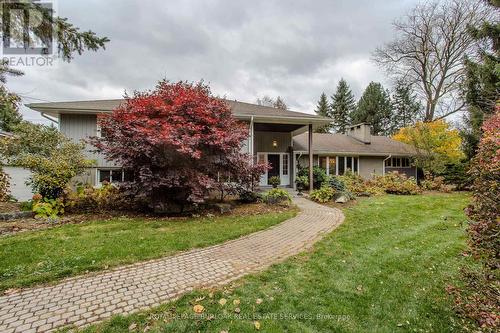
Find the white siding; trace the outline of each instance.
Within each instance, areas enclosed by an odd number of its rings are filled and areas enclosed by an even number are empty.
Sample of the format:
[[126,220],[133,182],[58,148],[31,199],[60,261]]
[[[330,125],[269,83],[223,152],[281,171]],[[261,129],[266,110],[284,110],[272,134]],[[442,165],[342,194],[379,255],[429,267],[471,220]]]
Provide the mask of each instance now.
[[32,173],[29,170],[18,167],[4,166],[3,169],[6,174],[10,176],[10,194],[15,198],[20,201],[27,201],[31,199],[33,195],[32,191],[30,187],[26,185],[26,182]]

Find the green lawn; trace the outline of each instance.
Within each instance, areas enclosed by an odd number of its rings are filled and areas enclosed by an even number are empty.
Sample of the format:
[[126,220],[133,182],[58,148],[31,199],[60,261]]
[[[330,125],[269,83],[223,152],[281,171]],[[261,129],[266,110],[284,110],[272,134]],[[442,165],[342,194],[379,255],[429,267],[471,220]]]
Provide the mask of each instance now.
[[[452,302],[445,292],[446,285],[456,281],[460,264],[464,259],[460,254],[465,247],[465,218],[463,210],[469,200],[467,194],[435,194],[418,196],[386,196],[367,199],[345,211],[347,221],[315,246],[314,250],[273,266],[265,272],[242,279],[235,285],[213,291],[197,291],[184,296],[175,302],[163,305],[151,311],[124,317],[118,316],[100,325],[87,328],[84,332],[127,332],[130,325],[137,326],[135,330],[142,332],[148,325],[152,332],[255,332],[254,318],[258,318],[261,332],[450,332],[459,330],[458,321],[451,308]],[[204,318],[194,314],[193,307],[196,303],[205,306]],[[228,299],[224,307],[217,302],[222,298]],[[242,309],[238,316],[235,312],[236,306]],[[237,306],[232,303],[238,299],[242,303]]]
[[228,216],[209,218],[171,219],[167,220],[119,218],[103,221],[98,221],[74,225],[66,225],[46,230],[21,233],[10,236],[0,237],[0,291],[10,288],[24,287],[39,283],[48,282],[89,271],[102,270],[106,268],[169,255],[175,252],[214,244],[267,228],[296,215],[295,209],[281,212],[275,212],[258,215]]

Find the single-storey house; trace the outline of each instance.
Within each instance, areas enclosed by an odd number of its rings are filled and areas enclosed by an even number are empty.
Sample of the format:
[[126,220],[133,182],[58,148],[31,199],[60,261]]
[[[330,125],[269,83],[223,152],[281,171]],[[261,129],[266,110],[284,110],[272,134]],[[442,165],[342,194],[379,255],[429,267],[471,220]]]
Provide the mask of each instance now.
[[[377,136],[371,135],[371,128],[369,124],[362,123],[349,127],[346,134],[318,133],[313,133],[313,164],[319,166],[325,170],[328,175],[342,175],[349,170],[365,178],[370,178],[373,174],[382,175],[388,172],[398,172],[417,179],[417,168],[412,165],[412,157],[417,153],[413,147],[385,136]],[[298,161],[300,166],[308,166],[308,141],[307,134],[301,134],[294,137],[293,142],[294,159]]]
[[[244,151],[253,156],[256,161],[268,162],[272,168],[260,178],[260,186],[268,186],[268,180],[273,176],[280,177],[282,186],[294,187],[298,163],[305,166],[319,165],[324,168],[329,175],[339,175],[350,169],[366,178],[374,173],[379,174],[396,170],[412,176],[416,176],[416,170],[411,165],[410,157],[413,153],[411,147],[386,137],[371,136],[369,124],[360,124],[351,128],[347,135],[337,134],[321,134],[313,133],[315,129],[331,123],[331,119],[311,114],[279,109],[231,100],[226,100],[236,118],[248,125],[249,135],[243,146]],[[43,116],[52,120],[65,135],[77,141],[98,135],[97,114],[110,112],[122,103],[123,99],[103,100],[45,103],[37,103],[26,105],[31,109],[41,112]],[[120,166],[106,160],[102,155],[91,152],[92,148],[88,146],[88,157],[97,161],[97,165],[79,180],[83,182],[98,185],[104,181],[118,182],[123,180],[125,176]]]

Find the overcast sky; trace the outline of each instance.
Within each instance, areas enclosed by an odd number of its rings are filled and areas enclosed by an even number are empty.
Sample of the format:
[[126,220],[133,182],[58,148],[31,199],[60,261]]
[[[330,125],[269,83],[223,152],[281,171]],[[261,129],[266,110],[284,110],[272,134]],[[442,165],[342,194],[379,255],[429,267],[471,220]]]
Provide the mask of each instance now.
[[[23,68],[25,77],[8,79],[8,88],[24,97],[23,102],[55,101],[120,98],[124,93],[152,88],[159,79],[198,81],[202,79],[209,83],[214,94],[242,101],[253,102],[264,95],[282,96],[290,109],[312,113],[319,96],[323,91],[331,96],[340,77],[347,79],[357,99],[370,80],[388,84],[384,74],[370,60],[371,51],[393,37],[392,21],[414,6],[416,0],[301,0],[255,0],[251,1],[229,0],[168,1],[160,0],[87,0],[83,1],[59,0],[57,4],[59,15],[68,19],[83,30],[90,29],[111,40],[106,49],[78,56],[70,63],[59,63],[53,67],[39,67]],[[35,122],[42,119],[38,113],[23,110],[24,118]]]

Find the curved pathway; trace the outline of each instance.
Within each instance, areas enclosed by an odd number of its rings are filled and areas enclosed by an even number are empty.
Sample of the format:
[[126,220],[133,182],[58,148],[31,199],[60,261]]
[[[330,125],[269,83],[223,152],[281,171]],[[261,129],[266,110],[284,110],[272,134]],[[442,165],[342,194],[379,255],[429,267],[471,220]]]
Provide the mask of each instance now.
[[293,198],[301,211],[297,216],[268,229],[217,245],[201,249],[195,249],[172,256],[118,268],[114,270],[90,276],[82,276],[64,280],[54,286],[26,289],[11,295],[0,297],[0,333],[17,332],[48,332],[68,325],[83,326],[103,320],[115,314],[127,314],[152,307],[173,300],[183,294],[196,288],[207,287],[225,284],[246,274],[257,271],[308,248],[324,234],[332,230],[343,221],[343,215],[339,210],[316,204],[303,198]]

